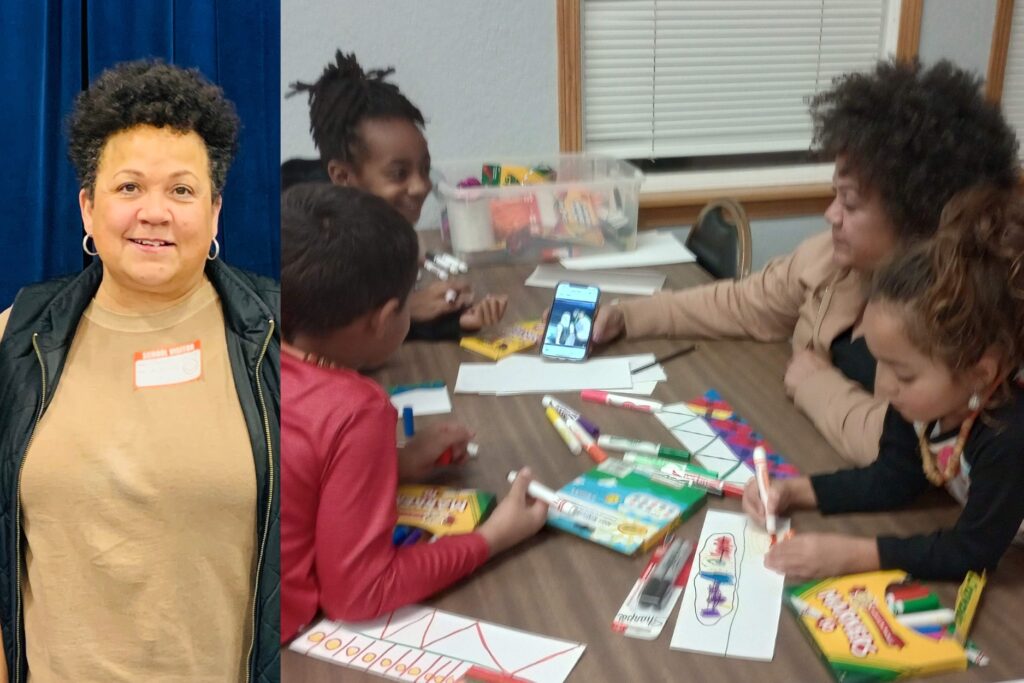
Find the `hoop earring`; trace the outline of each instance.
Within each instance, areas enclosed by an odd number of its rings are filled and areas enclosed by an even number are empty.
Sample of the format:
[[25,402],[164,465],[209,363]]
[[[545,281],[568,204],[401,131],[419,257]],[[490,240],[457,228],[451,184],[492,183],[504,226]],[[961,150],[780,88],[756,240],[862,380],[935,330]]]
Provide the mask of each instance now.
[[[98,256],[98,250],[90,251],[88,247],[88,240],[92,237],[90,233],[86,233],[83,238],[82,243],[82,248],[84,252],[88,255],[93,257]],[[94,246],[95,248],[95,241]]]
[[970,397],[968,401],[968,407],[970,410],[975,412],[979,410],[981,406],[981,400],[979,394],[975,391]]
[[212,261],[216,260],[218,258],[220,251],[220,247],[219,243],[215,237],[212,242],[213,251],[211,256],[208,252],[207,260]]

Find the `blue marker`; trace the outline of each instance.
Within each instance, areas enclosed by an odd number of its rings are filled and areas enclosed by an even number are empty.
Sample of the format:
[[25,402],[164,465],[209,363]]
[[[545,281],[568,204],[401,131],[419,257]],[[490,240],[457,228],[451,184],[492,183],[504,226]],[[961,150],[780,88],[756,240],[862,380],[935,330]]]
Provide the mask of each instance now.
[[415,431],[414,426],[413,406],[405,406],[402,411],[404,432],[406,438],[410,438],[413,436]]
[[420,539],[423,535],[423,531],[415,527],[402,542],[402,546],[410,546],[416,544]]
[[394,530],[392,541],[394,546],[400,546],[411,531],[411,527],[404,525],[397,525]]

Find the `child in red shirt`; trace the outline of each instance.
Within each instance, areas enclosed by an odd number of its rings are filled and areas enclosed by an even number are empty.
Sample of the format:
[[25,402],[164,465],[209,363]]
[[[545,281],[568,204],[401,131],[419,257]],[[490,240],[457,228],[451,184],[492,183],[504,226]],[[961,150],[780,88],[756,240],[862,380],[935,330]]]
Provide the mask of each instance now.
[[507,496],[477,532],[406,547],[392,546],[397,481],[427,474],[443,451],[451,447],[455,464],[465,461],[470,432],[455,422],[425,429],[398,453],[395,440],[397,414],[384,390],[357,370],[381,365],[400,346],[409,326],[408,296],[416,279],[418,243],[411,225],[383,199],[353,189],[324,185],[297,185],[282,196],[282,397],[281,641],[290,640],[321,611],[330,619],[361,621],[427,597],[476,569],[491,556],[534,534],[545,523],[547,506],[526,496],[529,474],[518,478]]

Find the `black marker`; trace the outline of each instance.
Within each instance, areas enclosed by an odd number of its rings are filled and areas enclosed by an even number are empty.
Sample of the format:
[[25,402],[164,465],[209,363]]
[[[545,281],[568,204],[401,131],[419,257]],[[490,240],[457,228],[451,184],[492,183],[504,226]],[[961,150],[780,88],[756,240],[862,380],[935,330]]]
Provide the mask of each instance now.
[[669,546],[649,577],[643,588],[639,597],[639,604],[654,609],[661,609],[692,549],[693,545],[690,540],[676,538]]

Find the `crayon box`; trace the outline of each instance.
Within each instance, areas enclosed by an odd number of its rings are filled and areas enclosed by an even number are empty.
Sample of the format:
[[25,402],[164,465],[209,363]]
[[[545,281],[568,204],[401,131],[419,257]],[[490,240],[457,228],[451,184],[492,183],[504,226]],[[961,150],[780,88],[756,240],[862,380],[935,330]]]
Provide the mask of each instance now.
[[471,532],[486,519],[496,504],[495,494],[474,489],[460,489],[442,486],[416,485],[400,485],[397,492],[398,524],[421,529],[435,537],[467,533]]

